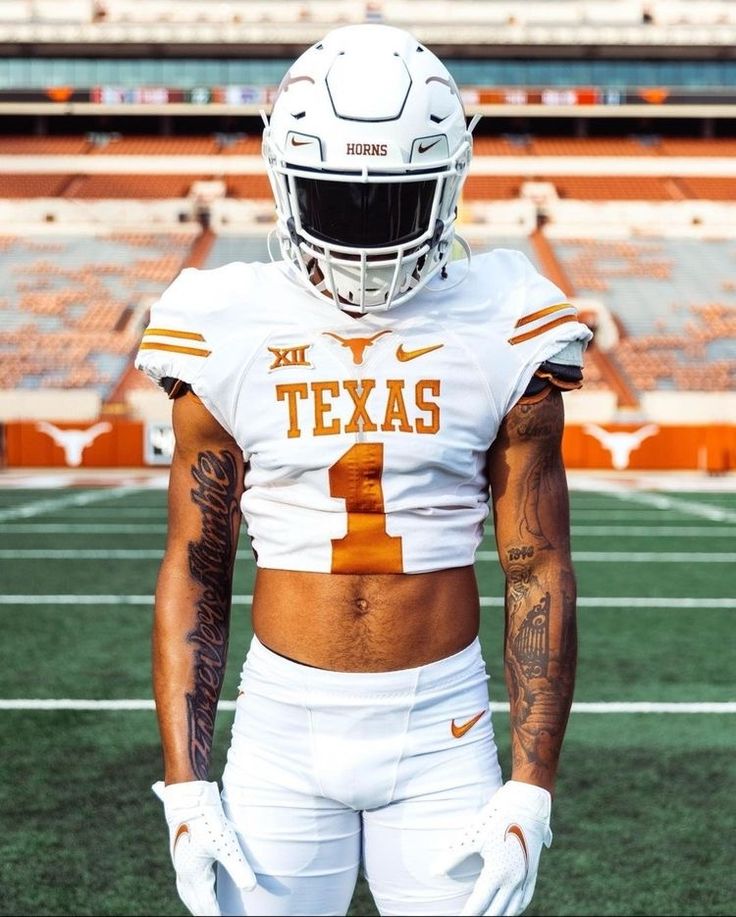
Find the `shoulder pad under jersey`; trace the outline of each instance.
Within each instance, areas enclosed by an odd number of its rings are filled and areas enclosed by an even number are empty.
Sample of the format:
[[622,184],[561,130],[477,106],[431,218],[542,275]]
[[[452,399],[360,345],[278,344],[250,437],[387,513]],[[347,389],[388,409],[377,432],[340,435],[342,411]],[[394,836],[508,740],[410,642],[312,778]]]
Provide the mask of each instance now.
[[[557,286],[537,271],[522,252],[507,252],[506,255],[515,256],[520,286],[519,294],[513,298],[513,307],[506,315],[506,339],[515,354],[518,376],[512,382],[506,402],[506,412],[525,393],[534,375],[539,372],[549,380],[560,379],[562,389],[578,387],[582,378],[583,351],[592,337],[591,329],[578,321],[576,309]],[[549,364],[560,364],[558,368]]]
[[211,270],[184,269],[151,308],[149,325],[144,332],[135,361],[136,366],[160,384],[164,378],[179,380],[183,383],[193,383],[212,353],[215,339],[227,321],[227,314],[233,303],[234,274],[237,273],[239,284],[243,283],[242,271],[249,267],[241,262]]

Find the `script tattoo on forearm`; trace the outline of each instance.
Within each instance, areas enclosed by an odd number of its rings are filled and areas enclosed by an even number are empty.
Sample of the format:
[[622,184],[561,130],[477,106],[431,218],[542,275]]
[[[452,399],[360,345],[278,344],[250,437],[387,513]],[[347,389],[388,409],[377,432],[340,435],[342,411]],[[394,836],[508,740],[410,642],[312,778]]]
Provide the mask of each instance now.
[[187,696],[190,762],[198,779],[207,779],[217,706],[223,679],[227,654],[233,566],[236,552],[240,515],[238,500],[237,462],[232,453],[225,450],[218,453],[208,451],[200,453],[191,473],[196,485],[190,496],[201,512],[201,534],[199,540],[188,544],[188,559],[190,575],[202,588],[196,604],[196,624],[187,636],[188,642],[194,645],[194,687]]

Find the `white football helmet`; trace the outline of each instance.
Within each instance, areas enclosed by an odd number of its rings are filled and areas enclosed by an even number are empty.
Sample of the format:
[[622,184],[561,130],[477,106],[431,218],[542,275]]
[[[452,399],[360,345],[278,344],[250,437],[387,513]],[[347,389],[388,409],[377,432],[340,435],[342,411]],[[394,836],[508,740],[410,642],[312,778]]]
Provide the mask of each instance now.
[[407,32],[383,25],[358,25],[335,29],[296,60],[282,81],[263,135],[263,152],[276,203],[278,237],[284,259],[295,266],[308,289],[319,297],[330,296],[340,308],[355,312],[383,311],[414,296],[447,262],[452,247],[457,202],[472,154],[472,141],[456,84],[441,61]]

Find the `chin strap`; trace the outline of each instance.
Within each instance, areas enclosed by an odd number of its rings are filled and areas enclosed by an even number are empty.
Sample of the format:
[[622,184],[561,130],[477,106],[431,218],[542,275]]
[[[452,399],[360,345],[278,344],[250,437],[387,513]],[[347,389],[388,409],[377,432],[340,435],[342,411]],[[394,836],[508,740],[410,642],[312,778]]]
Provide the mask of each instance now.
[[445,279],[447,277],[446,268],[449,258],[444,261],[440,272],[441,280],[439,285],[434,287],[428,283],[425,288],[429,292],[445,292],[458,286],[466,280],[470,269],[472,258],[472,253],[469,245],[465,239],[456,233],[453,241],[457,241],[465,253],[466,259],[466,265],[465,270],[459,278],[448,284]]
[[272,251],[272,241],[276,235],[276,228],[272,228],[269,232],[266,240],[267,252],[271,263],[275,263],[284,259],[281,258],[275,258]]

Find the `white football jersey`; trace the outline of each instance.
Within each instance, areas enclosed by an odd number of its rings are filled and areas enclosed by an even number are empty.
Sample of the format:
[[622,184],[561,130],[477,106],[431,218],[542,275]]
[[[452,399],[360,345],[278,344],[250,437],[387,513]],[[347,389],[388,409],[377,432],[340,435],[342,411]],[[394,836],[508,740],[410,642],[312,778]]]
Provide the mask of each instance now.
[[356,573],[418,573],[472,564],[488,511],[486,454],[505,415],[524,392],[537,367],[573,341],[587,342],[592,335],[558,288],[540,275],[521,252],[500,249],[474,257],[467,279],[452,287],[467,265],[450,264],[449,275],[393,311],[352,317],[303,289],[282,263],[232,263],[212,271],[185,269],[154,305],[135,364],[157,381],[169,376],[186,382],[243,450],[247,464],[242,508],[259,566],[313,572]]

